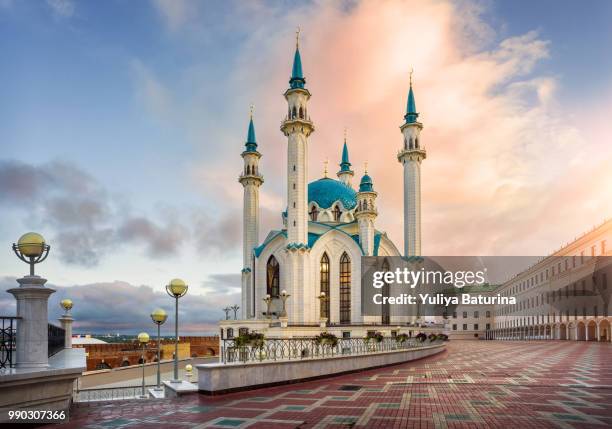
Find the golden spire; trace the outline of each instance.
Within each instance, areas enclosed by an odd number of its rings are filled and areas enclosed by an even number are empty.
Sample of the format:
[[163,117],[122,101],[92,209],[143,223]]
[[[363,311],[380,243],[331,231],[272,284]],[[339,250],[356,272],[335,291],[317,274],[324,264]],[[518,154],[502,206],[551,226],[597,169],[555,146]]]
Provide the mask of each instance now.
[[328,165],[329,161],[327,158],[324,162],[324,178],[327,178],[328,176]]
[[344,130],[344,143],[346,143],[347,139],[347,128],[345,125]]
[[296,49],[299,49],[299,38],[300,32],[301,30],[299,26],[298,26],[296,30]]
[[254,104],[252,102],[250,105],[250,119],[254,118],[253,117]]
[[369,162],[365,161],[364,166],[364,174],[368,174],[368,163]]
[[412,67],[411,66],[410,73],[410,87],[412,87],[412,79],[413,73],[414,71]]

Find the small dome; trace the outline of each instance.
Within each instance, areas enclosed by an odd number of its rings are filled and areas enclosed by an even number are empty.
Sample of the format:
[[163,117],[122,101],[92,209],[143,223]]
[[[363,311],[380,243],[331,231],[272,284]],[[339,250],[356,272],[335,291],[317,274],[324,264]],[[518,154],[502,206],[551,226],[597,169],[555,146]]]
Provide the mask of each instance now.
[[315,202],[320,208],[325,209],[331,208],[336,201],[340,201],[344,207],[344,208],[349,210],[356,207],[356,192],[350,187],[340,181],[329,178],[323,178],[308,184],[308,200],[309,204]]
[[368,174],[365,174],[362,178],[360,183],[359,192],[373,192],[373,182],[371,178]]

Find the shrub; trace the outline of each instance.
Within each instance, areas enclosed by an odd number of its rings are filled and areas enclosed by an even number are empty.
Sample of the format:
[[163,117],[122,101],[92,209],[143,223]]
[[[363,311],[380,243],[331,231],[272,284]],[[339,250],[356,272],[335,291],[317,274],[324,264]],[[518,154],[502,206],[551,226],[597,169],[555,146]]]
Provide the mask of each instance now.
[[395,337],[397,343],[403,343],[407,341],[409,337],[408,336],[407,334],[400,334]]
[[421,332],[422,333],[417,334],[415,338],[421,342],[423,342],[427,339],[427,335],[426,334]]
[[250,332],[243,334],[239,335],[235,340],[235,345],[238,347],[249,346],[258,348],[262,348],[264,344],[265,339],[263,333]]
[[334,348],[338,343],[338,337],[335,335],[331,333],[325,332],[321,333],[315,337],[315,342],[319,345],[330,345]]

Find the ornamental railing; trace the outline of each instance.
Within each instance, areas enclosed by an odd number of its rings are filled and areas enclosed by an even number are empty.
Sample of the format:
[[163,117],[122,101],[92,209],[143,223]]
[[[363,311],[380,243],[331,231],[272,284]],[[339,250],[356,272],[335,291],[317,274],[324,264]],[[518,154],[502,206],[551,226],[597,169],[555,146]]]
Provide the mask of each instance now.
[[383,337],[382,342],[374,338],[338,338],[336,344],[330,341],[324,342],[317,341],[314,337],[297,337],[295,338],[266,338],[261,344],[237,345],[235,339],[223,339],[220,353],[221,363],[274,361],[281,360],[299,360],[338,356],[356,355],[388,351],[411,349],[443,343],[441,339],[421,341],[415,338],[408,338],[403,341],[399,341],[394,337]]
[[145,397],[142,397],[142,385],[134,386],[123,386],[107,388],[100,388],[78,389],[73,391],[73,398],[74,402],[87,402],[110,401],[120,400],[143,399],[147,399],[149,395],[149,389],[157,386],[155,385],[145,385]]
[[19,317],[0,316],[1,323],[0,328],[0,369],[14,367],[15,363],[14,358],[14,353],[16,346],[16,321],[20,319]]
[[63,328],[56,326],[52,324],[48,324],[48,356],[50,357],[62,350],[65,346],[65,331]]

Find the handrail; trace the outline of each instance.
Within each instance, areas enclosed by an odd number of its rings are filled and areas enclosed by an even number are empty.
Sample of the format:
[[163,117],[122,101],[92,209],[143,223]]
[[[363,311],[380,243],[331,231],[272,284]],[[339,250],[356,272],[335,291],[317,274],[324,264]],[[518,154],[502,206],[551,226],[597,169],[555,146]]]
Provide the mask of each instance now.
[[0,368],[12,368],[15,364],[13,357],[13,352],[16,348],[16,324],[12,321],[21,319],[21,317],[15,316],[0,316],[0,320],[2,320],[0,327]]
[[48,326],[48,356],[50,357],[62,350],[65,346],[65,329],[49,323]]
[[223,339],[220,354],[222,363],[243,362],[255,362],[285,360],[299,360],[326,357],[372,353],[415,348],[442,343],[440,339],[421,341],[414,337],[401,339],[394,337],[384,337],[379,341],[375,338],[337,338],[333,340],[310,337],[296,337],[292,338],[267,338],[258,343],[244,345],[236,343],[236,339]]

